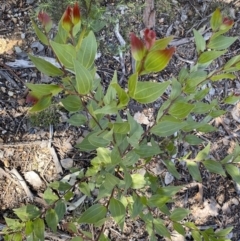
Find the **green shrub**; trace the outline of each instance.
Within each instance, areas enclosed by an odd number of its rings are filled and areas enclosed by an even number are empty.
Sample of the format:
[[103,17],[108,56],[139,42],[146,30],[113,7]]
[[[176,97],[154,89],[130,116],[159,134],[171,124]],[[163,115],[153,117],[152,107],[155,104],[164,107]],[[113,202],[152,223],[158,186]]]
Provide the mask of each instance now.
[[[237,145],[234,151],[219,162],[210,157],[210,144],[195,135],[196,131],[205,133],[217,131],[214,126],[210,126],[209,121],[225,113],[219,106],[216,99],[207,104],[204,100],[210,89],[202,87],[208,83],[225,79],[235,79],[234,72],[240,70],[240,55],[234,57],[225,64],[210,72],[207,70],[210,64],[225,53],[228,47],[236,41],[237,37],[227,37],[223,35],[233,26],[233,21],[227,18],[223,18],[219,9],[214,12],[210,20],[212,35],[207,42],[197,30],[193,30],[198,57],[197,62],[190,69],[182,68],[179,75],[161,83],[141,80],[142,76],[161,71],[166,67],[175,51],[174,47],[167,47],[173,37],[168,37],[156,40],[154,31],[148,29],[144,30],[144,42],[132,33],[130,39],[132,55],[135,60],[135,72],[128,78],[127,90],[118,84],[118,77],[116,71],[106,91],[97,76],[94,61],[97,49],[97,44],[93,32],[83,28],[80,32],[81,21],[79,17],[78,6],[74,5],[65,12],[59,26],[58,32],[54,40],[49,40],[47,35],[51,28],[51,21],[45,13],[40,13],[39,18],[43,26],[43,32],[33,23],[36,33],[41,41],[52,49],[61,68],[32,55],[29,56],[38,69],[45,74],[52,77],[57,77],[61,79],[60,84],[26,84],[31,91],[27,100],[35,103],[30,112],[42,111],[50,106],[52,97],[62,92],[61,105],[72,114],[68,122],[75,126],[86,125],[89,129],[89,133],[77,147],[82,152],[91,152],[95,156],[91,161],[91,165],[88,169],[77,172],[77,179],[74,185],[78,187],[82,194],[89,198],[93,196],[93,191],[98,190],[97,198],[92,205],[81,213],[78,217],[67,223],[68,228],[74,236],[72,240],[109,240],[104,234],[104,223],[111,217],[123,231],[126,214],[132,219],[141,218],[145,223],[145,227],[151,241],[157,240],[156,235],[171,238],[171,233],[165,224],[171,223],[174,230],[184,236],[186,229],[190,230],[195,240],[230,240],[225,237],[233,228],[227,228],[216,232],[211,228],[201,231],[191,222],[186,221],[190,210],[176,207],[172,212],[169,208],[168,203],[172,202],[176,193],[181,190],[182,186],[162,186],[158,180],[158,176],[148,170],[148,166],[155,160],[164,164],[169,172],[177,179],[182,178],[175,165],[180,161],[184,162],[193,180],[201,182],[202,178],[198,166],[203,166],[209,171],[226,177],[227,173],[235,181],[240,184],[240,178],[238,166],[240,149]],[[44,231],[46,226],[56,233],[58,223],[62,220],[66,211],[66,203],[74,195],[70,184],[58,180],[49,185],[43,196],[50,208],[46,210],[41,210],[33,205],[27,205],[14,210],[19,219],[12,219],[6,218],[5,240],[21,240],[23,235],[29,240],[44,240]],[[136,121],[130,113],[128,107],[130,100],[145,105],[153,103],[163,96],[167,89],[170,93],[157,111],[152,125],[143,127],[140,121]],[[202,150],[196,155],[190,152],[185,156],[179,156],[175,145],[177,141],[185,142],[191,145],[202,145]],[[94,233],[82,230],[80,224],[90,224],[97,228],[98,232]],[[240,97],[230,96],[225,99],[225,103],[234,103]],[[201,121],[197,122],[192,116],[202,116]],[[127,114],[122,118],[122,110]],[[175,162],[171,161],[174,155]]]

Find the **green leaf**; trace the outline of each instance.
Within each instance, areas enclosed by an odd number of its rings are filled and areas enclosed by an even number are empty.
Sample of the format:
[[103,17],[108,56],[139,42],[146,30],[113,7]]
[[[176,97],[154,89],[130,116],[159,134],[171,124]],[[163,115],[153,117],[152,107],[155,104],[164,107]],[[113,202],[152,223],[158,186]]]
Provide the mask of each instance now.
[[51,229],[55,234],[57,230],[58,219],[58,216],[55,211],[54,209],[48,209],[46,213],[45,220],[46,218],[46,222],[49,228],[51,228]]
[[106,173],[105,179],[103,183],[103,187],[104,186],[106,190],[112,191],[113,188],[120,183],[120,180],[116,177],[113,175],[109,173]]
[[110,140],[105,139],[104,136],[106,134],[106,130],[105,132],[101,131],[99,131],[97,132],[91,133],[88,138],[89,143],[94,146],[97,147],[106,147],[110,142]]
[[48,46],[49,44],[47,36],[41,31],[33,20],[32,21],[32,25],[37,36],[40,41],[44,44]]
[[174,195],[182,189],[182,186],[168,186],[166,187],[162,187],[158,189],[157,193],[163,196],[173,197]]
[[228,234],[232,231],[233,227],[228,227],[226,228],[215,232],[215,233],[218,237],[222,237],[221,236],[225,238]]
[[210,141],[207,146],[199,152],[195,158],[195,161],[201,161],[207,158],[209,154],[210,150]]
[[163,206],[171,200],[171,197],[165,196],[160,195],[162,194],[156,194],[154,195],[153,195],[149,198],[147,202],[150,207],[157,207],[159,208]]
[[240,175],[239,168],[235,166],[232,164],[227,164],[226,163],[225,168],[227,172],[232,178],[232,179],[240,185]]
[[154,222],[153,220],[155,230],[157,233],[157,234],[168,238],[171,239],[171,235],[169,231],[164,224],[162,220],[158,219],[154,219]]
[[83,109],[82,102],[79,96],[75,95],[68,95],[67,97],[62,99],[61,101],[65,109],[70,112],[76,112]]
[[173,221],[178,222],[176,221],[180,221],[186,217],[190,212],[189,210],[182,208],[176,208],[176,210],[175,208],[170,216],[170,219]]
[[143,207],[143,204],[141,198],[134,193],[133,194],[133,203],[131,217],[133,219],[139,215],[142,211]]
[[85,241],[81,238],[83,237],[78,236],[80,237],[75,237],[70,240],[72,241]]
[[85,211],[78,220],[78,223],[84,223],[93,224],[101,220],[105,217],[107,213],[107,209],[106,207],[101,205],[102,204],[96,204],[92,206]]
[[182,119],[188,116],[194,107],[194,105],[187,103],[183,101],[175,101],[171,107],[170,108],[168,113],[174,117],[180,119]]
[[144,176],[140,174],[136,173],[131,175],[132,181],[132,188],[135,189],[139,189],[144,187],[146,183]]
[[146,59],[144,63],[144,69],[142,74],[146,74],[152,72],[158,72],[162,70],[166,67],[170,60],[175,50],[175,47],[172,47],[167,49],[161,50],[152,51],[148,53]]
[[72,46],[74,45],[66,44],[60,44],[56,42],[52,41],[50,41],[50,44],[59,61],[63,64],[65,68],[72,70],[74,70],[73,60],[77,59],[76,58],[76,52],[74,47]]
[[27,205],[16,209],[13,209],[14,213],[23,221],[33,220],[34,219],[38,217],[41,213],[39,209],[35,206],[30,204]]
[[138,73],[135,73],[131,75],[128,80],[128,86],[129,96],[133,98],[135,95],[136,90],[138,81]]
[[234,74],[228,73],[224,73],[222,74],[214,75],[210,78],[212,81],[216,81],[224,79],[228,79],[232,80],[236,79],[236,76]]
[[164,37],[166,38],[156,40],[154,44],[150,50],[152,53],[152,51],[163,50],[167,47],[169,43],[173,40],[174,36],[170,36],[168,37]]
[[235,64],[240,62],[240,55],[236,55],[238,56],[235,56],[228,61],[224,66],[224,70],[228,70],[227,69],[234,66]]
[[37,101],[37,102],[30,110],[31,113],[41,111],[49,107],[51,103],[51,100],[52,96],[50,95],[46,95],[48,96],[42,96],[40,100]]
[[75,114],[71,116],[67,121],[69,123],[74,126],[77,126],[78,127],[85,124],[87,120],[86,116],[82,114]]
[[198,54],[202,52],[204,52],[204,51],[206,48],[206,44],[205,40],[201,34],[200,33],[200,32],[194,29],[193,30],[194,35],[196,46],[196,47]]
[[163,151],[162,152],[160,148],[153,140],[151,143],[147,144],[143,144],[139,146],[139,147],[135,149],[135,152],[142,158],[152,157],[152,156],[162,153]]
[[133,147],[137,148],[139,145],[139,141],[141,137],[144,132],[142,126],[134,120],[134,119],[129,113],[128,111],[127,115],[128,119],[129,126],[130,124],[130,129],[128,141]]
[[109,86],[108,87],[107,91],[103,99],[105,105],[110,105],[114,99],[115,101],[116,99],[116,92],[114,88],[113,88],[111,84],[113,83],[117,83],[117,73],[118,72],[114,71],[114,75]]
[[85,95],[89,93],[91,91],[93,83],[93,78],[91,72],[84,67],[79,61],[75,60],[73,60],[74,65],[74,69],[76,76],[76,90],[77,90],[79,94]]
[[195,106],[192,111],[193,112],[197,114],[204,114],[208,112],[212,109],[213,106],[210,104],[205,103],[201,102],[197,102],[196,104],[195,102]]
[[110,114],[115,114],[119,111],[118,110],[116,102],[112,102],[111,104],[105,106],[94,111],[94,114],[107,114],[112,115]]
[[217,58],[226,53],[227,50],[223,50],[225,51],[208,51],[201,54],[198,60],[198,64],[199,63],[203,64],[211,61]]
[[76,145],[76,148],[79,148],[81,152],[82,151],[88,152],[96,149],[96,146],[92,145],[89,141],[89,137],[94,133],[89,133],[81,142]]
[[229,48],[229,46],[233,44],[238,38],[239,37],[228,37],[221,35],[213,39],[210,38],[210,41],[207,46],[208,48],[216,50],[221,50]]
[[156,135],[164,137],[169,136],[173,134],[178,131],[185,126],[186,126],[186,122],[182,122],[181,120],[173,119],[164,119],[161,121],[151,129],[151,133],[155,134]]
[[171,82],[167,81],[163,83],[158,83],[143,81],[145,82],[138,82],[136,87],[135,94],[132,98],[139,102],[143,104],[145,104],[153,102],[162,96],[162,95]]
[[91,197],[91,190],[88,184],[89,183],[83,182],[82,181],[79,185],[79,188],[81,192],[89,197]]
[[198,145],[204,141],[200,138],[194,135],[188,134],[190,135],[186,135],[185,137],[185,141],[192,145]]
[[64,202],[62,201],[64,200],[61,200],[57,201],[57,202],[54,209],[57,215],[58,219],[57,218],[58,222],[62,220],[64,216],[66,211],[66,207]]
[[53,204],[54,202],[58,200],[58,196],[49,188],[47,188],[44,193],[43,196],[44,200],[49,204]]
[[172,100],[176,99],[181,93],[182,91],[182,86],[180,82],[178,82],[178,80],[174,78],[172,80],[172,88],[170,98]]
[[27,236],[31,234],[32,233],[34,228],[33,221],[27,221],[26,224],[25,229],[25,233]]
[[56,95],[63,90],[62,88],[57,85],[51,84],[38,84],[26,83],[26,85],[32,92],[33,96],[39,99],[44,96],[49,95]]
[[39,71],[45,74],[45,75],[54,77],[58,76],[62,76],[64,73],[63,71],[55,66],[49,62],[41,58],[35,56],[30,54],[28,55],[31,60]]
[[210,24],[213,31],[215,31],[219,28],[222,23],[222,16],[219,8],[217,8],[214,12],[211,17]]
[[44,241],[45,239],[44,240],[45,225],[43,220],[39,218],[35,219],[37,220],[34,220],[33,224],[34,228],[34,237],[35,235],[37,239],[36,240],[40,241]]
[[83,40],[80,48],[77,52],[77,58],[82,65],[86,68],[88,69],[93,65],[95,58],[97,50],[97,44],[95,36],[93,32],[91,30],[88,35]]
[[200,232],[196,230],[192,230],[191,233],[192,233],[192,237],[193,237],[195,241],[202,241],[202,238]]
[[199,170],[198,165],[197,163],[193,161],[188,160],[186,161],[187,167],[190,173],[194,180],[198,181],[199,182],[203,181],[202,180],[201,175]]
[[[207,76],[207,72],[203,70],[196,70],[198,71],[194,71],[188,75],[186,82],[186,86],[185,89],[184,89],[187,94],[189,92],[186,92],[186,89],[189,88],[195,87],[205,80],[206,80]],[[195,95],[195,90],[194,93]]]
[[222,163],[220,163],[216,161],[210,160],[205,160],[207,161],[203,161],[203,163],[207,170],[209,170],[211,172],[222,175],[222,176],[226,176],[225,172],[221,164]]
[[111,85],[116,91],[118,95],[119,102],[118,104],[118,108],[121,108],[127,106],[128,103],[130,98],[129,97],[127,93],[122,89],[118,83],[111,83]]
[[110,202],[109,209],[113,218],[118,225],[120,226],[121,230],[123,230],[124,223],[125,219],[126,211],[124,206],[119,200],[112,198],[111,198]]
[[121,123],[114,123],[112,124],[113,130],[114,133],[127,134],[129,132],[130,128],[130,126],[128,122],[125,122]]
[[226,97],[224,101],[224,103],[229,104],[235,105],[239,100],[240,98],[240,96],[239,96],[229,95],[231,96]]
[[24,223],[20,222],[20,220],[18,219],[12,219],[5,217],[4,218],[6,223],[8,227],[6,228],[10,228],[12,230],[19,231],[17,230],[22,230],[24,227]]
[[163,159],[163,161],[166,166],[168,170],[175,178],[180,179],[180,177],[181,177],[176,168],[174,163],[171,161],[168,160],[164,161]]
[[66,191],[70,189],[71,187],[71,185],[69,183],[61,181],[55,181],[51,183],[50,182],[49,187],[50,187],[58,191]]
[[183,226],[179,223],[175,222],[173,222],[173,229],[175,230],[180,234],[184,236],[185,236],[185,230]]

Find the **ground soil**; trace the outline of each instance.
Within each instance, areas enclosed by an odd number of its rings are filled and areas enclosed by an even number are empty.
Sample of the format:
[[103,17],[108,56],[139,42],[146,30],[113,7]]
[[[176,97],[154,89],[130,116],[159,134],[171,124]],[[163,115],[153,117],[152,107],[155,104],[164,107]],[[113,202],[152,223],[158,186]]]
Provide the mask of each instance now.
[[[24,0],[0,0],[0,227],[5,224],[4,217],[14,217],[12,210],[27,203],[32,202],[40,207],[44,207],[42,196],[47,184],[52,181],[61,179],[69,173],[68,167],[57,167],[55,163],[67,158],[73,162],[73,167],[84,168],[88,166],[90,157],[86,156],[74,147],[86,133],[85,129],[71,126],[66,122],[68,116],[66,112],[58,109],[54,112],[56,118],[49,120],[54,129],[49,128],[49,123],[44,120],[51,117],[44,115],[31,120],[28,114],[29,106],[25,101],[28,91],[24,83],[48,83],[56,81],[40,74],[35,68],[10,67],[7,63],[17,60],[27,60],[27,53],[34,53],[49,56],[48,49],[39,50],[42,46],[38,41],[31,27],[30,17],[34,15],[38,3]],[[216,7],[220,7],[226,15],[230,15],[236,22],[229,35],[240,36],[240,14],[239,1],[225,1],[183,0],[161,1],[155,0],[155,21],[154,28],[159,39],[167,35],[174,35],[176,40],[188,40],[186,44],[178,44],[176,53],[167,68],[154,78],[160,81],[168,79],[177,75],[182,66],[189,66],[196,56],[194,44],[191,40],[193,29],[208,28],[210,14]],[[201,168],[203,184],[194,183],[180,162],[178,169],[182,176],[181,180],[173,180],[170,185],[181,185],[185,187],[177,196],[173,206],[188,208],[192,211],[189,219],[202,229],[209,227],[216,229],[233,226],[234,228],[229,238],[235,241],[240,240],[240,210],[239,189],[230,177],[222,177],[218,175],[212,174]],[[98,35],[100,43],[100,56],[96,61],[99,75],[106,87],[113,75],[114,69],[118,71],[123,87],[132,70],[129,49],[124,50],[125,66],[124,73],[118,54],[112,46],[121,45],[113,32],[114,24],[102,30]],[[217,160],[221,160],[227,154],[232,152],[233,148],[240,140],[239,133],[239,124],[232,116],[231,111],[234,106],[220,105],[227,110],[226,114],[212,123],[218,128],[218,132],[200,136],[211,143],[211,155]],[[102,1],[112,16],[116,15],[125,20],[120,22],[120,32],[127,43],[129,43],[128,34],[131,30],[138,34],[145,27],[142,20],[144,7],[136,12],[130,4],[127,11],[120,13],[118,9],[120,1]],[[106,232],[111,240],[148,240],[142,220],[128,221],[128,216],[123,233],[119,230],[113,222],[109,222],[106,227]],[[224,81],[212,85],[209,100],[216,99],[221,103],[223,98],[234,92],[238,94],[240,86],[239,73],[235,81]],[[220,60],[218,64],[224,63],[231,57],[239,54],[239,39]],[[144,112],[145,116],[150,119],[155,108],[158,104],[144,108],[133,104],[130,110]],[[33,186],[25,174],[33,170],[41,179],[43,183],[38,187]],[[12,174],[14,169],[22,177],[33,195],[32,201],[19,183],[19,179]],[[156,158],[149,168],[153,170],[163,178],[166,173]],[[134,5],[141,5],[145,1],[131,0],[130,3]],[[178,145],[182,153],[190,147]],[[199,146],[193,146],[190,151],[197,153]],[[48,240],[55,240],[49,232]],[[59,237],[64,234],[59,231]],[[68,233],[65,240],[69,238]],[[163,240],[160,236],[158,240]]]

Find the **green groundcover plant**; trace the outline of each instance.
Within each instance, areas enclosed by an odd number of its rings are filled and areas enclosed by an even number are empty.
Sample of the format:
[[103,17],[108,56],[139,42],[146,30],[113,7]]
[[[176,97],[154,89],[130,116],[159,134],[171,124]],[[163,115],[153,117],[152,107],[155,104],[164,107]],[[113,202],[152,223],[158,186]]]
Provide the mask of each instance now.
[[[223,17],[219,9],[212,14],[210,24],[212,31],[211,37],[206,42],[199,31],[193,30],[198,58],[194,66],[188,69],[183,67],[178,76],[162,82],[144,81],[142,76],[162,71],[168,64],[175,51],[174,47],[167,48],[173,36],[156,40],[156,35],[154,31],[146,29],[142,40],[131,32],[130,39],[132,56],[135,60],[135,72],[129,76],[126,89],[119,85],[117,73],[115,73],[106,90],[96,74],[97,69],[94,64],[97,48],[97,43],[93,32],[81,24],[81,17],[78,3],[67,8],[60,21],[57,34],[53,40],[49,39],[48,35],[52,27],[52,21],[46,13],[40,12],[38,16],[43,28],[41,31],[33,20],[34,29],[41,42],[53,50],[58,63],[57,67],[41,58],[29,54],[30,59],[43,74],[60,79],[58,84],[26,84],[30,91],[26,101],[34,103],[30,112],[42,111],[51,105],[54,96],[58,96],[62,105],[70,115],[68,122],[74,126],[86,125],[90,131],[77,146],[81,152],[91,153],[93,157],[89,169],[77,171],[77,180],[74,184],[82,194],[90,198],[93,190],[98,190],[98,195],[91,206],[82,210],[81,215],[65,222],[65,227],[72,235],[72,241],[93,240],[110,240],[104,233],[105,223],[112,218],[122,231],[127,216],[130,220],[141,219],[145,224],[145,228],[151,241],[158,240],[158,236],[170,238],[173,230],[182,235],[189,231],[195,241],[228,241],[227,235],[231,232],[232,226],[216,231],[211,228],[202,231],[192,222],[188,221],[189,210],[177,207],[171,208],[170,203],[174,201],[174,196],[181,190],[182,186],[163,186],[158,176],[149,170],[149,166],[153,160],[163,163],[168,171],[177,179],[182,178],[175,165],[179,162],[184,163],[193,180],[202,182],[200,167],[225,177],[229,176],[240,185],[240,177],[238,168],[240,148],[237,144],[234,151],[218,162],[209,156],[210,144],[198,137],[196,132],[209,133],[217,130],[208,123],[213,119],[226,113],[220,109],[218,101],[214,100],[209,103],[203,100],[209,91],[205,84],[225,79],[235,79],[234,72],[240,70],[240,55],[235,56],[223,65],[212,71],[207,69],[217,58],[225,54],[228,47],[236,41],[237,37],[223,36],[233,27],[234,21]],[[48,186],[43,196],[50,208],[42,209],[30,204],[13,210],[18,219],[5,218],[7,226],[4,230],[6,240],[44,240],[44,232],[47,227],[54,232],[66,213],[66,204],[74,195],[71,184],[56,180]],[[146,105],[155,102],[167,91],[164,101],[156,113],[153,124],[149,127],[143,126],[136,121],[128,110],[129,100]],[[179,156],[175,144],[177,140],[202,147],[197,156],[190,152],[183,156]],[[227,104],[234,104],[240,98],[233,95],[228,97],[223,101]],[[92,225],[94,232],[85,231],[83,224]],[[200,116],[201,121],[197,122],[193,116]],[[171,231],[167,226],[171,223]],[[123,110],[127,115],[122,115]],[[174,163],[171,159],[175,156]]]

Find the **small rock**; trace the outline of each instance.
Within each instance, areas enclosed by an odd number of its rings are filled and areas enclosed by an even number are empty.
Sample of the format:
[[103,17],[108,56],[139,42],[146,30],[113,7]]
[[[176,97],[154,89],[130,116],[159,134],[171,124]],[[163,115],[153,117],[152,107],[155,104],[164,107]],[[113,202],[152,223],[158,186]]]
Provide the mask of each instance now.
[[21,33],[21,38],[24,39],[25,39],[25,33]]
[[22,51],[20,47],[16,46],[17,47],[14,47],[16,54],[20,54]]
[[60,160],[62,167],[66,169],[69,169],[73,167],[73,159],[69,158],[64,159]]
[[188,18],[189,17],[185,14],[182,14],[181,19],[182,22],[186,21]]
[[166,173],[164,180],[165,184],[167,185],[171,183],[172,183],[172,182],[174,179],[173,175],[171,173],[167,172]]
[[8,91],[8,95],[11,96],[15,95],[14,94],[12,91]]
[[35,0],[27,0],[26,3],[29,4],[33,4]]
[[32,186],[36,188],[40,188],[41,187],[43,183],[41,179],[37,173],[33,171],[28,171],[30,172],[26,172],[24,175],[26,179]]
[[17,21],[17,18],[13,18],[11,19],[16,25]]

